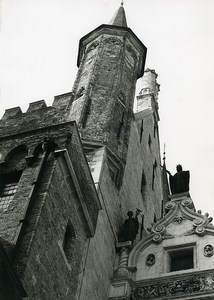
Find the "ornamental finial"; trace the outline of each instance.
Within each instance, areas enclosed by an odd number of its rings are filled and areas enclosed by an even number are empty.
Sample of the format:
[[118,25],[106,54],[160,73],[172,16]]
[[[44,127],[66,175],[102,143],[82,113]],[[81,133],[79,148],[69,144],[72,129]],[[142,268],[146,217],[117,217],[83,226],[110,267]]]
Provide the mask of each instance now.
[[124,0],[121,1],[121,6],[125,5],[124,4]]

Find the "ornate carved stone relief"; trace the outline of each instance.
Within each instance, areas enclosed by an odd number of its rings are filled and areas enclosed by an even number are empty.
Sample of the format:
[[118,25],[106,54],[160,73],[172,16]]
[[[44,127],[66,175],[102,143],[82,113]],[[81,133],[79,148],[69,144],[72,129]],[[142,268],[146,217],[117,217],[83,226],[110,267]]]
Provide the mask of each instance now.
[[202,275],[204,276],[197,275],[187,279],[175,280],[170,280],[166,282],[159,282],[155,284],[148,284],[138,287],[133,288],[131,295],[133,300],[153,299],[157,299],[160,297],[177,295],[181,297],[188,294],[199,294],[205,292],[213,291],[214,287],[214,274],[207,275]]

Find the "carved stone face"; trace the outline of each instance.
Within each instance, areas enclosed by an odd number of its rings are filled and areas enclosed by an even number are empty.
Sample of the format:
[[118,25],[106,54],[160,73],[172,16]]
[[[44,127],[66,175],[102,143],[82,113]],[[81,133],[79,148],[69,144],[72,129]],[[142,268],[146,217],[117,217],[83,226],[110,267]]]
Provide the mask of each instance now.
[[155,255],[153,254],[149,254],[146,259],[146,265],[150,267],[154,265],[155,263]]
[[213,246],[209,244],[205,246],[204,249],[204,255],[207,257],[209,257],[213,255]]

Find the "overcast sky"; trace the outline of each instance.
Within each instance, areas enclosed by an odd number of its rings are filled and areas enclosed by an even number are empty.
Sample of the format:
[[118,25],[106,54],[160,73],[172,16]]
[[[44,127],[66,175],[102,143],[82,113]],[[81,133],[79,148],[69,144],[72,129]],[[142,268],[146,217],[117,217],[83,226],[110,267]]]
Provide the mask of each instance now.
[[[203,213],[208,212],[214,217],[214,176],[213,172],[214,160],[214,140],[213,136],[214,124],[214,83],[213,79],[214,61],[214,0],[125,0],[124,6],[126,13],[128,25],[145,45],[148,49],[146,67],[156,70],[161,88],[159,96],[161,151],[163,153],[163,143],[166,143],[167,161],[167,167],[174,174],[176,164],[181,163],[184,170],[190,170],[191,175],[190,190],[191,195],[197,209],[202,209]],[[51,105],[54,95],[62,94],[71,91],[77,69],[76,65],[78,42],[80,38],[101,24],[108,23],[120,5],[120,0],[1,0],[1,68],[1,82],[0,115],[2,116],[5,109],[20,105],[25,113],[29,102],[45,99],[47,104]]]

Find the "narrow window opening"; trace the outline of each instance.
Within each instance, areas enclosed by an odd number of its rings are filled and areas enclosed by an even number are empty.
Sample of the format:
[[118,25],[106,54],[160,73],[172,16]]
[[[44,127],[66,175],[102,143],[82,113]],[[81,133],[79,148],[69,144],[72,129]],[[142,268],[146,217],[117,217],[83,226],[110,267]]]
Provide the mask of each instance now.
[[151,137],[149,134],[148,143],[150,149],[151,151],[151,146],[152,142]]
[[156,174],[157,162],[156,159],[153,165],[152,181],[152,188],[154,191],[155,178]]
[[90,111],[92,100],[89,96],[87,100],[87,101],[82,117],[82,127],[85,128],[87,123],[88,118],[90,113]]
[[142,139],[144,127],[143,119],[141,122],[140,135],[140,144],[142,141]]
[[141,185],[141,193],[144,198],[146,191],[146,187],[147,183],[146,178],[144,171],[142,172]]
[[155,123],[154,128],[154,130],[153,135],[155,139],[156,135],[157,125]]
[[143,237],[144,223],[144,214],[142,214],[142,221],[141,225],[140,238],[141,240]]
[[72,258],[73,248],[75,241],[76,238],[75,231],[71,223],[69,223],[66,228],[66,230],[63,243],[63,250],[68,261],[70,263]]
[[189,249],[180,249],[182,250],[173,251],[169,253],[170,259],[170,272],[171,272],[190,269],[194,268],[193,252],[193,248]]

